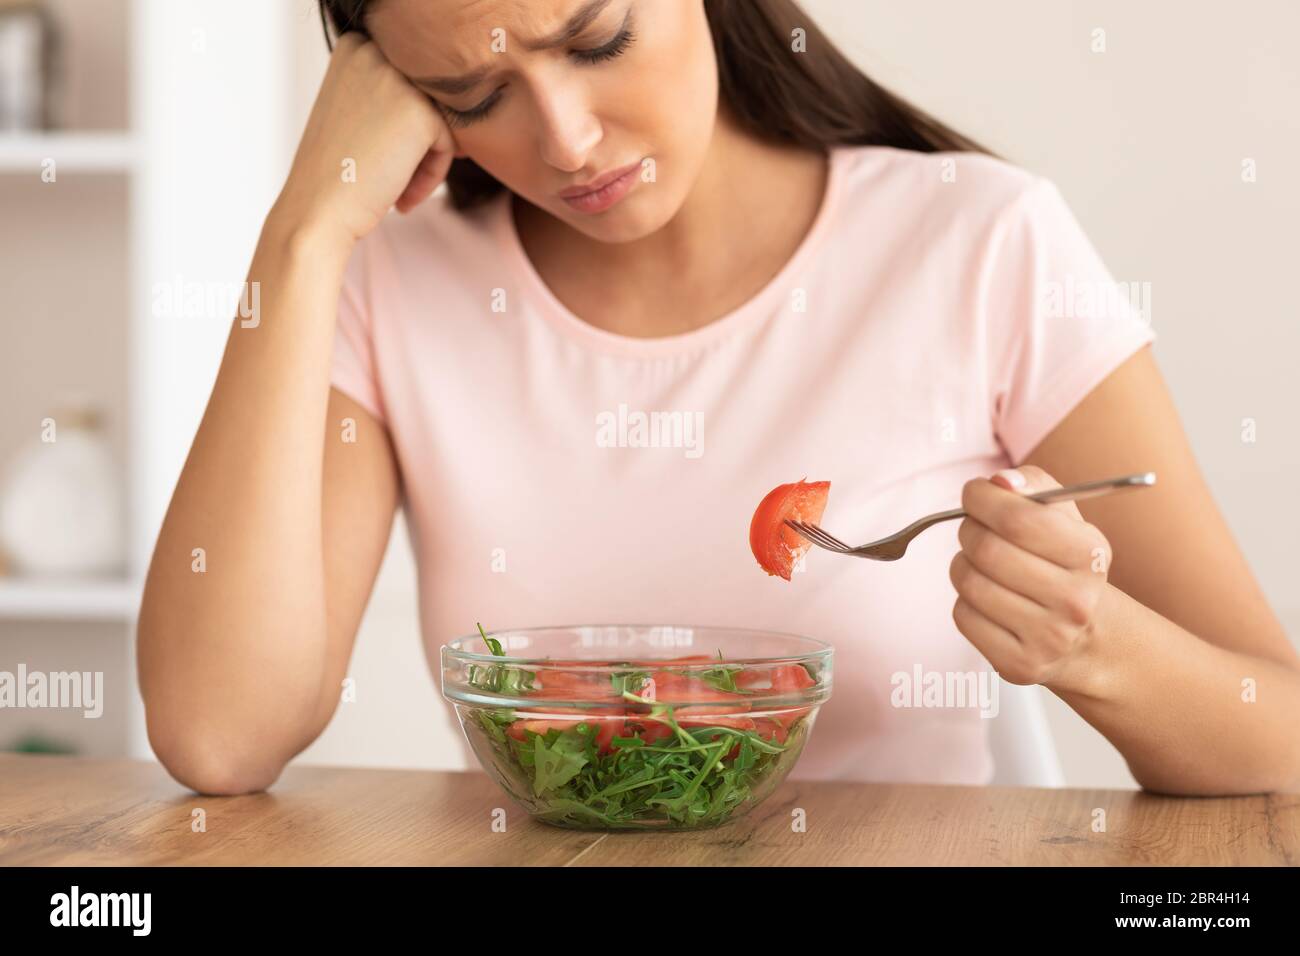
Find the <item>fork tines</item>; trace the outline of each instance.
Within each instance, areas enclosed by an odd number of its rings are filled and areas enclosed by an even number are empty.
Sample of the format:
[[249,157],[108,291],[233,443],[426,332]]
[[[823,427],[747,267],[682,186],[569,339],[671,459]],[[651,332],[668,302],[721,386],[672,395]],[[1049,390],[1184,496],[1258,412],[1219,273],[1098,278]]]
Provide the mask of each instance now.
[[851,547],[823,530],[817,525],[799,521],[786,519],[784,524],[794,530],[815,545],[828,550],[844,553],[852,551]]

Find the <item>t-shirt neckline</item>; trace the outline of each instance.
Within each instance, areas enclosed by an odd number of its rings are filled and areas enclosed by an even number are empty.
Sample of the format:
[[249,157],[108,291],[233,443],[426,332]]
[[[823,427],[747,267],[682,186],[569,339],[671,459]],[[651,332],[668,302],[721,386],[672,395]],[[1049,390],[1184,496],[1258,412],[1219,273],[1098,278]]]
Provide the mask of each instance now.
[[495,205],[491,226],[504,253],[507,266],[519,277],[532,303],[543,318],[561,333],[597,351],[633,357],[652,357],[693,352],[762,320],[786,295],[790,280],[799,274],[821,246],[837,208],[848,150],[838,145],[828,149],[828,174],[821,204],[811,226],[792,255],[775,275],[752,297],[730,312],[696,329],[675,335],[647,338],[623,335],[601,329],[581,319],[559,300],[537,271],[525,250],[512,215],[512,194],[504,190]]

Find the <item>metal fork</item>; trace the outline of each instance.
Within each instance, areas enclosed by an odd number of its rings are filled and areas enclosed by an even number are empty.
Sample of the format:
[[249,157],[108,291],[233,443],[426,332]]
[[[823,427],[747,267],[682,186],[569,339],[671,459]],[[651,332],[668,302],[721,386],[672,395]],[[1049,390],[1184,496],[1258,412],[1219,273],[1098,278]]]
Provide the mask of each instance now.
[[[967,516],[965,510],[955,509],[924,517],[892,535],[871,543],[855,547],[850,546],[829,534],[817,525],[800,521],[785,520],[784,524],[797,532],[814,545],[827,550],[846,555],[884,561],[897,560],[904,555],[910,542],[921,532],[938,523]],[[1078,500],[1106,495],[1130,488],[1153,486],[1157,480],[1154,471],[1083,483],[1023,496],[1027,499],[1046,503],[1065,500]]]

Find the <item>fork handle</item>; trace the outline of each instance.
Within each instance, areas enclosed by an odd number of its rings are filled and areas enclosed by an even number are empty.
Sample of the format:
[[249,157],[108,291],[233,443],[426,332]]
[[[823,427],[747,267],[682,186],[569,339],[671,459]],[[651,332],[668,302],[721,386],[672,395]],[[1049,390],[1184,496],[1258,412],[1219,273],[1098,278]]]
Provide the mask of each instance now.
[[[1030,500],[1046,503],[1064,500],[1081,500],[1105,495],[1130,488],[1153,486],[1156,482],[1155,472],[1145,472],[1114,478],[1087,482],[1041,492],[1026,496]],[[938,523],[968,516],[964,509],[954,509],[932,515],[917,522],[906,530],[918,532]]]
[[1056,489],[1052,489],[1026,496],[1034,500],[1047,503],[1063,500],[1082,500],[1105,495],[1130,488],[1153,486],[1156,482],[1155,472],[1145,472],[1114,478],[1082,483]]

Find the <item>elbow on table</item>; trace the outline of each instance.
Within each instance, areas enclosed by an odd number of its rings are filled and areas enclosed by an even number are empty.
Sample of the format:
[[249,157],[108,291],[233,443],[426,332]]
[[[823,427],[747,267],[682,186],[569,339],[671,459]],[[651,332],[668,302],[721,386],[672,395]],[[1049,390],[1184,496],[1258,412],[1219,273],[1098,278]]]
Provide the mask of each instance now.
[[156,756],[172,778],[184,786],[202,795],[230,796],[264,791],[274,784],[283,771],[285,762],[265,753],[239,752],[213,745],[209,739],[192,739],[157,733],[150,729],[149,740]]
[[1267,772],[1249,776],[1241,776],[1227,783],[1173,778],[1167,775],[1148,773],[1130,765],[1130,771],[1141,790],[1154,796],[1195,797],[1224,797],[1258,795],[1268,795],[1281,792],[1296,792],[1300,787],[1296,783],[1279,779],[1275,773]]

